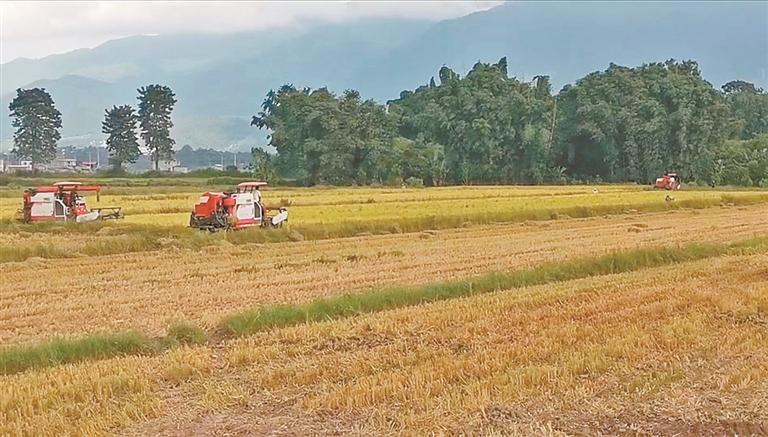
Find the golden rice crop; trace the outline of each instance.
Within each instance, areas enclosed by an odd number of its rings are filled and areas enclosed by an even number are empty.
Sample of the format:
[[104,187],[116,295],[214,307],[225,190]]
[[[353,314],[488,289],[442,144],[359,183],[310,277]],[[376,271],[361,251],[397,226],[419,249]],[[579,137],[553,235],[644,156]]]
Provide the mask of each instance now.
[[[400,220],[430,217],[466,217],[467,222],[477,215],[508,217],[523,216],[540,211],[565,211],[575,208],[591,208],[605,206],[624,206],[629,209],[652,205],[663,209],[667,192],[635,189],[601,191],[597,193],[585,190],[575,191],[550,190],[546,192],[534,191],[535,195],[515,187],[476,193],[463,187],[452,187],[443,189],[409,190],[422,196],[387,197],[386,191],[365,193],[369,201],[343,200],[345,195],[319,191],[314,198],[283,196],[278,193],[266,192],[264,196],[265,205],[280,204],[283,198],[289,203],[290,222],[300,224],[337,224],[343,222],[389,221],[394,225]],[[196,195],[188,200],[162,201],[142,201],[126,209],[126,223],[144,224],[186,225]],[[672,193],[676,203],[718,201],[725,192],[709,191],[683,191]],[[746,198],[763,195],[753,191],[733,192],[726,193],[734,198]]]
[[[425,189],[357,188],[267,188],[264,192],[264,204],[291,206],[291,220],[300,223],[336,223],[340,221],[363,221],[434,216],[462,216],[468,213],[522,212],[541,209],[562,209],[603,205],[633,205],[651,203],[663,203],[667,193],[636,185],[608,185],[595,188],[587,186],[537,186],[441,187]],[[126,215],[126,222],[183,226],[187,224],[189,213],[200,194],[210,188],[179,187],[178,191],[154,193],[152,187],[143,187],[128,194],[109,194],[109,188],[105,188],[99,204],[95,202],[95,195],[87,196],[91,207],[121,206]],[[723,194],[736,197],[760,195],[759,191],[683,190],[672,194],[676,201],[718,200]],[[0,218],[12,218],[21,205],[21,189],[17,197],[0,197]]]
[[[345,187],[333,188],[266,188],[263,193],[265,202],[270,205],[282,204],[299,207],[378,203],[405,203],[471,199],[520,198],[543,196],[565,196],[585,194],[593,194],[593,188],[585,186],[494,186],[467,187],[442,187],[425,189],[377,188],[364,187],[356,188]],[[94,195],[87,195],[87,199],[92,207],[121,206],[128,215],[138,215],[160,213],[188,213],[202,192],[220,190],[222,187],[208,187],[202,184],[198,187],[147,187],[135,187],[126,192],[124,187],[115,188],[105,187],[98,204]],[[3,190],[3,195],[0,199],[0,218],[11,217],[20,208],[23,188],[12,190]],[[638,192],[645,191],[646,187],[634,185],[609,185],[598,188],[601,193]]]
[[764,206],[752,206],[598,218],[477,227],[416,234],[402,234],[274,244],[208,247],[198,251],[171,249],[154,252],[53,260],[34,259],[27,262],[4,264],[0,284],[0,341],[13,343],[46,338],[56,334],[68,335],[101,330],[138,329],[151,334],[161,334],[171,323],[187,320],[212,328],[222,315],[263,304],[303,302],[317,297],[394,285],[416,285],[442,280],[462,278],[486,272],[526,269],[539,264],[581,256],[595,256],[628,248],[680,244],[696,241],[725,242],[768,233]]

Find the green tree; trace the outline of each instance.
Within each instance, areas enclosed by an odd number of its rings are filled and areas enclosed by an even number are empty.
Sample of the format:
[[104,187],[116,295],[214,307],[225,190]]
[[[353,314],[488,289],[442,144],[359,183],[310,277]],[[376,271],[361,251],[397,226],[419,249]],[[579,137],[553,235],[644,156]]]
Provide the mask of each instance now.
[[611,64],[607,70],[590,74],[562,90],[558,96],[557,145],[558,164],[567,168],[571,176],[617,181],[649,182],[665,171],[678,171],[687,179],[710,183],[715,169],[715,161],[711,149],[732,134],[729,109],[722,95],[703,79],[695,62],[670,60],[663,63],[654,63],[632,68]]
[[753,84],[745,81],[738,80],[729,82],[723,85],[722,89],[725,94],[729,105],[733,114],[738,134],[741,139],[750,139],[762,134],[768,133],[768,94],[762,89],[757,87]]
[[276,182],[278,178],[276,170],[273,161],[273,156],[262,149],[255,147],[251,149],[252,160],[251,165],[253,176],[263,181]]
[[159,170],[159,161],[164,160],[169,160],[173,158],[173,148],[175,141],[170,135],[170,130],[173,126],[171,113],[176,102],[175,95],[169,87],[160,85],[149,85],[138,89],[138,95],[139,105],[138,114],[141,130],[141,136],[155,164],[155,170]]
[[138,118],[130,104],[122,106],[113,106],[113,108],[105,110],[105,119],[102,124],[102,132],[108,136],[106,142],[110,155],[110,161],[115,170],[120,170],[124,163],[135,163],[141,153],[136,132],[136,126]]
[[716,170],[712,182],[722,185],[735,185],[768,187],[768,134],[762,134],[748,140],[728,140],[716,146],[712,151],[716,165]]
[[362,184],[381,179],[386,172],[383,167],[394,128],[383,106],[372,101],[362,101],[357,91],[347,90],[339,97],[324,88],[314,90],[306,89],[298,90],[291,85],[285,85],[276,92],[271,91],[267,94],[260,113],[253,117],[251,124],[271,131],[269,137],[270,145],[278,151],[278,162],[276,166],[294,168],[297,177],[312,185],[320,183],[339,184]]
[[32,160],[33,168],[37,164],[50,162],[55,158],[57,143],[61,136],[59,130],[62,126],[61,114],[56,108],[51,96],[42,88],[33,88],[31,89],[17,89],[17,95],[9,105],[10,115],[12,119],[12,126],[16,129],[13,137],[14,147],[11,151],[17,158]]
[[444,181],[464,183],[483,182],[540,182],[548,178],[553,163],[549,138],[554,102],[549,90],[548,77],[540,76],[532,83],[524,83],[508,76],[506,58],[501,58],[497,64],[477,63],[464,79],[445,66],[439,70],[440,85],[401,93],[401,98],[390,102],[390,112],[397,121],[399,135],[426,144],[430,144],[435,152],[439,149],[441,176],[433,177],[419,176],[436,184]]

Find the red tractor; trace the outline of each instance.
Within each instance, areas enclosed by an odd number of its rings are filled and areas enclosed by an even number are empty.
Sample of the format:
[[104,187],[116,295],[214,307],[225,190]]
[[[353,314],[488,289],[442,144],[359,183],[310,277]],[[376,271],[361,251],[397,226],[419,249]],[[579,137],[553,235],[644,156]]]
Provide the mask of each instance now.
[[113,207],[89,209],[82,194],[88,192],[95,192],[98,203],[101,186],[86,186],[79,182],[56,182],[51,185],[28,189],[24,191],[22,208],[20,211],[22,215],[21,220],[25,223],[31,223],[47,221],[72,221],[78,223],[100,220],[122,218],[121,208]]
[[673,190],[677,190],[681,188],[681,182],[679,177],[677,173],[665,173],[664,176],[660,177],[656,179],[654,187],[658,189]]
[[190,227],[200,229],[208,230],[212,232],[220,230],[236,230],[251,227],[281,227],[288,220],[288,212],[284,207],[277,208],[277,214],[268,217],[269,209],[265,208],[261,202],[261,196],[260,187],[267,186],[267,182],[244,182],[239,184],[235,192],[205,192],[198,200],[190,216]]

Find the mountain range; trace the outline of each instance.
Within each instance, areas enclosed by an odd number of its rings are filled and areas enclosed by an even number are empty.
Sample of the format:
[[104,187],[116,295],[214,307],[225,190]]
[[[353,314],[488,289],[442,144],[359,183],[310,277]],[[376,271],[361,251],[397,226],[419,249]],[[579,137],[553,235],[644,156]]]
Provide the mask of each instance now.
[[[6,109],[17,87],[44,87],[50,92],[63,115],[62,144],[86,146],[104,141],[100,130],[105,108],[122,104],[136,104],[136,88],[153,82],[171,86],[179,100],[174,111],[176,145],[242,150],[266,143],[265,134],[248,125],[251,115],[257,112],[267,91],[286,83],[312,87],[327,86],[330,90],[358,89],[364,97],[383,102],[428,82],[444,64],[463,75],[478,61],[493,62],[506,55],[510,74],[526,81],[538,74],[548,74],[557,89],[611,63],[633,66],[672,58],[697,60],[705,78],[718,88],[727,81],[741,79],[768,88],[768,3],[760,2],[610,2],[515,2],[454,19],[437,22],[400,19],[367,19],[352,23],[316,24],[219,36],[205,33],[129,37],[108,42],[91,49],[82,49],[37,59],[19,59],[0,65],[0,104]],[[0,139],[7,145],[12,135],[9,117],[0,122]]]

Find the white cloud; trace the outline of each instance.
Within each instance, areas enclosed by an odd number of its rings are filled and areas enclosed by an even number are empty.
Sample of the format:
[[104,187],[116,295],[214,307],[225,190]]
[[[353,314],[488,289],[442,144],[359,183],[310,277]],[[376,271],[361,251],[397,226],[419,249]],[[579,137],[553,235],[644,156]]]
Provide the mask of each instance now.
[[231,1],[219,2],[137,2],[127,1],[105,2],[14,2],[2,1],[0,8],[0,62],[7,62],[17,57],[38,57],[85,47],[92,47],[110,39],[139,34],[159,34],[189,32],[225,33],[278,28],[312,21],[327,22],[344,22],[366,17],[393,17],[438,20],[462,16],[475,11],[487,9],[501,2],[497,1],[358,1],[248,2]]

